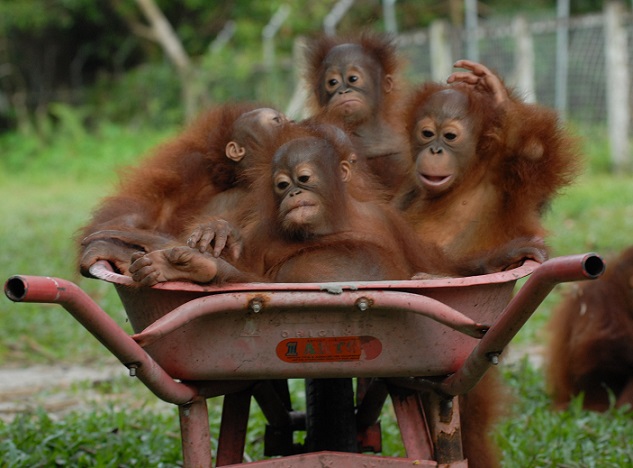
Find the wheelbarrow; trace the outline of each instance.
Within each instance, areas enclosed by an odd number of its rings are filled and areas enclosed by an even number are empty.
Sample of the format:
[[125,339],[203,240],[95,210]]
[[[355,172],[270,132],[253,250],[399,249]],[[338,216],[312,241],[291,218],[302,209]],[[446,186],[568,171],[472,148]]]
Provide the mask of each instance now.
[[[135,333],[130,336],[77,285],[61,278],[17,275],[5,281],[5,295],[14,302],[58,303],[64,307],[158,397],[179,407],[184,467],[215,466],[242,465],[251,398],[255,398],[267,420],[263,455],[275,457],[247,464],[255,467],[374,466],[392,467],[417,465],[463,467],[469,464],[462,453],[458,397],[473,388],[491,366],[497,364],[501,353],[547,295],[558,283],[598,278],[606,268],[600,256],[592,253],[553,258],[541,264],[530,260],[510,271],[471,277],[422,280],[319,283],[256,283],[207,286],[178,282],[164,283],[148,288],[134,286],[131,278],[115,273],[107,262],[98,262],[89,270],[94,277],[114,284]],[[404,458],[381,456],[380,413],[390,395],[406,454]],[[207,399],[224,395],[216,454],[211,453]],[[306,412],[293,411],[287,379],[306,379]],[[294,443],[293,432],[306,430],[305,445]],[[351,381],[358,380],[355,401]],[[522,286],[513,292],[519,279]]]

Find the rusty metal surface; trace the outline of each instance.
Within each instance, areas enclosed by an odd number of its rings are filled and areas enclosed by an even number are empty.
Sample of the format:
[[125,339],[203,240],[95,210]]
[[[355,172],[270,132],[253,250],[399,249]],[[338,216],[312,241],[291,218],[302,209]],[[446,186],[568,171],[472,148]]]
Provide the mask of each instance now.
[[[165,284],[151,288],[129,287],[129,278],[109,272],[104,264],[92,270],[93,275],[115,283],[136,334],[134,338],[174,377],[189,380],[363,376],[412,376],[443,375],[455,371],[472,350],[487,327],[503,309],[510,299],[516,280],[531,273],[539,264],[530,262],[516,270],[478,277],[409,281],[312,284],[272,284],[226,285],[221,288],[182,283]],[[252,307],[253,301],[258,303],[257,313]]]
[[181,431],[181,437],[183,461],[185,467],[212,467],[211,441],[207,403],[205,398],[201,397],[196,397],[191,403],[179,406],[179,419]]
[[[194,293],[203,293],[207,294],[232,291],[266,291],[270,290],[297,291],[314,291],[329,290],[333,292],[346,289],[351,290],[373,289],[420,290],[429,287],[434,289],[441,288],[450,288],[512,281],[526,276],[541,265],[537,262],[528,260],[523,265],[512,270],[501,272],[475,276],[455,278],[443,278],[419,280],[381,281],[366,281],[315,283],[230,283],[219,286],[215,285],[203,285],[186,282],[176,282],[160,283],[150,288],[155,290],[176,291],[188,291]],[[96,278],[112,283],[134,287],[134,281],[129,277],[115,273],[107,262],[99,261],[90,268],[90,273]]]
[[520,289],[493,326],[486,334],[457,372],[450,376],[441,383],[440,390],[445,393],[452,395],[462,394],[470,390],[486,371],[490,365],[496,364],[498,357],[511,340],[527,321],[536,309],[557,284],[565,282],[595,279],[602,275],[605,269],[605,265],[602,259],[594,254],[582,254],[550,259],[534,272]]
[[248,422],[251,397],[251,391],[249,389],[244,391],[227,395],[224,398],[220,431],[218,438],[217,460],[216,467],[225,466],[242,462],[244,452]]
[[390,386],[390,395],[396,417],[407,457],[414,459],[422,459],[435,460],[435,456],[433,443],[426,418],[418,392],[409,391]]

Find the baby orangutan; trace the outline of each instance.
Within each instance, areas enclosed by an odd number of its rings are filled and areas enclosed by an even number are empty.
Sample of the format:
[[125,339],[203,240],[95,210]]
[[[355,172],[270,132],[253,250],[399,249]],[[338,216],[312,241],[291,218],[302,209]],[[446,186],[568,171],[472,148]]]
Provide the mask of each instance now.
[[[246,103],[220,106],[204,113],[181,134],[158,148],[153,155],[125,174],[117,193],[103,200],[94,213],[91,222],[80,231],[79,266],[82,274],[89,276],[89,267],[99,260],[108,260],[119,273],[127,274],[131,255],[140,250],[146,252],[171,245],[186,232],[190,231],[190,223],[197,217],[221,216],[228,219],[245,191],[247,170],[253,165],[276,131],[288,123],[284,115],[273,109]],[[216,228],[217,236],[228,238],[229,248],[235,248],[231,236],[233,232],[225,225],[219,223]]]
[[575,140],[562,128],[555,112],[543,107],[524,103],[510,92],[499,78],[482,65],[462,60],[455,65],[470,69],[473,73],[457,72],[448,80],[456,84],[427,83],[416,89],[405,117],[405,123],[409,131],[414,167],[407,182],[393,201],[414,227],[420,239],[438,245],[450,259],[482,254],[488,250],[514,242],[518,249],[506,265],[499,265],[500,270],[517,266],[526,257],[542,262],[549,255],[543,241],[545,233],[541,218],[548,204],[561,188],[571,183],[578,169],[580,158]]

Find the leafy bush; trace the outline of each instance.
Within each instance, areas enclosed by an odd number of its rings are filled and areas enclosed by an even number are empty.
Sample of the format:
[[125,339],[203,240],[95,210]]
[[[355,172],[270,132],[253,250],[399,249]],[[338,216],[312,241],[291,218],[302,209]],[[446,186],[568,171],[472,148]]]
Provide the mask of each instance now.
[[91,121],[98,122],[106,121],[124,125],[141,126],[147,129],[151,128],[162,129],[181,124],[184,118],[181,102],[181,90],[179,81],[172,65],[166,62],[152,63],[148,62],[117,76],[101,76],[95,85],[89,90],[86,99],[86,104],[90,109]]

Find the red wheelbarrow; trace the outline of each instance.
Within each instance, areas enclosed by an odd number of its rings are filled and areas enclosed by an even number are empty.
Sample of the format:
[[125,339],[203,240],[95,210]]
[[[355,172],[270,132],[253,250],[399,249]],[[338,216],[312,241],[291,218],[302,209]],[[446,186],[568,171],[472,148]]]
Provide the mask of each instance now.
[[[312,283],[258,283],[203,286],[187,283],[163,283],[150,288],[133,287],[131,278],[114,273],[107,262],[99,262],[90,269],[95,277],[113,283],[125,308],[135,334],[130,336],[74,283],[59,278],[15,275],[5,282],[5,294],[15,302],[57,303],[64,307],[158,397],[179,407],[184,466],[213,466],[206,399],[224,395],[215,466],[242,464],[251,397],[255,398],[267,420],[264,455],[278,457],[248,464],[259,467],[368,466],[468,466],[461,448],[458,396],[468,392],[481,378],[557,283],[598,278],[606,267],[598,254],[588,254],[552,258],[542,264],[530,261],[513,270],[481,276],[413,281]],[[379,416],[387,396],[391,396],[407,458],[386,457],[362,452],[380,452]],[[293,411],[288,379],[306,379],[306,412]],[[293,443],[293,432],[306,430],[305,446]],[[528,277],[515,294],[516,280]],[[357,394],[354,400],[352,379],[357,378]]]

